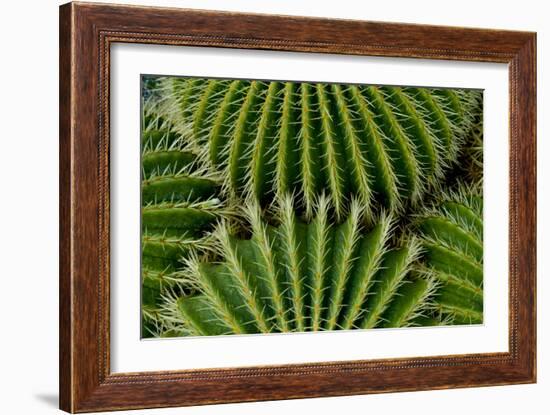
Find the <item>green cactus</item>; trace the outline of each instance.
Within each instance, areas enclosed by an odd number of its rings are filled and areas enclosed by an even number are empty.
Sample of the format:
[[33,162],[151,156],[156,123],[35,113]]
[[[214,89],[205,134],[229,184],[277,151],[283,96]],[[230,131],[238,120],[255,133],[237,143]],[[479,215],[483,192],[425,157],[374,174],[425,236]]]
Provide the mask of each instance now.
[[214,80],[170,77],[162,79],[163,91],[170,108],[167,116],[174,122],[176,129],[189,139],[224,177],[224,187],[230,194],[238,196],[253,196],[263,205],[271,201],[274,195],[296,194],[296,207],[304,210],[306,217],[311,218],[317,198],[323,192],[329,197],[338,219],[346,217],[351,198],[359,199],[368,211],[380,206],[397,211],[406,203],[417,204],[428,189],[438,185],[445,171],[456,158],[458,150],[471,128],[475,115],[474,110],[479,99],[479,91],[281,82]]
[[383,214],[374,226],[367,230],[364,219],[364,210],[356,200],[351,200],[349,216],[338,226],[330,221],[328,199],[321,195],[313,220],[306,224],[294,214],[292,197],[283,198],[272,224],[263,220],[264,215],[256,202],[248,202],[242,214],[249,219],[249,237],[237,237],[226,222],[221,222],[213,234],[214,258],[206,262],[197,256],[190,256],[180,273],[181,283],[194,288],[198,294],[166,296],[167,327],[176,332],[191,335],[204,335],[309,331],[382,327],[400,327],[413,324],[414,319],[432,307],[429,299],[437,285],[428,275],[411,271],[420,253],[420,246],[413,240],[401,246],[392,247],[389,242],[392,226],[391,218]]
[[460,185],[456,191],[441,194],[436,205],[421,214],[417,224],[423,248],[423,263],[432,273],[441,286],[435,295],[438,317],[448,323],[461,324],[483,323],[483,203],[480,187]]
[[483,180],[483,118],[482,107],[480,106],[469,134],[463,147],[463,151],[457,163],[461,168],[462,175],[471,182],[477,185],[481,185]]
[[187,256],[189,252],[203,249],[205,236],[214,226],[217,219],[231,213],[219,198],[221,181],[201,165],[195,153],[167,119],[159,114],[159,108],[154,102],[148,101],[144,108],[144,114],[142,126],[142,172],[141,191],[142,253],[141,257],[142,273],[142,311],[144,323],[143,334],[158,334],[159,318],[163,293],[177,288],[173,274],[182,265],[181,260]]
[[479,323],[483,321],[482,224],[482,92],[471,90],[162,77],[147,78],[142,117],[142,335],[158,337],[307,331]]

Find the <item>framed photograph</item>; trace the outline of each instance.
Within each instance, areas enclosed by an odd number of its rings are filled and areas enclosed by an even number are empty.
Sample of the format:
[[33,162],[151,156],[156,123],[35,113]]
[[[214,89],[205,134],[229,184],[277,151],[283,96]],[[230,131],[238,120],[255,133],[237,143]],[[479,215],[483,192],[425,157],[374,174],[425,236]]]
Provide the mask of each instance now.
[[60,7],[60,407],[68,413],[527,383],[536,382],[536,158],[536,34],[524,32],[82,3],[70,3]]

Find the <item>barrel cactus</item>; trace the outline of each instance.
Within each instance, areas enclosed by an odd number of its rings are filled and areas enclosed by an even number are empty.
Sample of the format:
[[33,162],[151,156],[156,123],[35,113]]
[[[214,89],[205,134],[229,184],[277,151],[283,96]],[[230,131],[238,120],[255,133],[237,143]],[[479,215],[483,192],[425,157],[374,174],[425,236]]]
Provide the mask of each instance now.
[[384,327],[401,327],[414,324],[416,318],[432,310],[433,305],[429,299],[437,285],[429,273],[415,272],[413,268],[420,254],[420,245],[413,239],[400,246],[391,246],[392,218],[383,214],[373,227],[367,228],[364,208],[354,199],[350,204],[350,213],[341,224],[336,225],[330,220],[328,198],[320,197],[313,219],[307,224],[295,216],[292,199],[287,196],[276,210],[273,224],[264,221],[260,207],[252,201],[245,206],[243,214],[250,219],[248,237],[238,237],[227,223],[221,222],[212,236],[214,253],[209,261],[202,260],[197,256],[190,256],[180,272],[180,282],[195,289],[194,295],[168,296],[166,303],[167,324],[177,331],[195,335],[262,333]]
[[444,324],[482,323],[482,163],[482,96],[480,91],[450,89],[164,77],[154,77],[145,84],[142,123],[142,305],[143,336],[172,336],[309,331]]
[[483,203],[480,187],[459,185],[456,190],[443,193],[439,196],[437,203],[420,214],[417,223],[417,227],[423,249],[423,266],[427,267],[441,284],[436,296],[436,311],[439,318],[457,324],[482,323],[483,319]]
[[269,202],[276,194],[295,193],[298,207],[311,217],[317,197],[323,192],[328,196],[339,219],[346,215],[350,200],[355,197],[369,210],[379,205],[387,209],[398,209],[408,203],[417,204],[428,189],[438,184],[449,165],[456,159],[458,151],[472,127],[480,91],[397,87],[232,80],[215,80],[171,77],[161,80],[170,109],[169,115],[180,132],[189,138],[215,168],[223,173],[225,188],[233,195],[252,195],[262,204]]
[[141,256],[142,274],[142,311],[145,333],[154,333],[158,332],[159,314],[162,303],[161,298],[166,289],[175,289],[174,273],[181,265],[181,260],[191,251],[201,250],[204,244],[204,237],[214,226],[217,219],[231,214],[230,208],[220,199],[221,180],[214,174],[202,166],[196,155],[169,121],[158,112],[158,107],[149,100],[145,107],[142,126],[141,161],[142,172],[141,191],[142,252]]
[[457,164],[460,167],[462,175],[470,182],[477,185],[482,185],[483,179],[483,120],[481,106],[474,119],[474,123],[467,138]]

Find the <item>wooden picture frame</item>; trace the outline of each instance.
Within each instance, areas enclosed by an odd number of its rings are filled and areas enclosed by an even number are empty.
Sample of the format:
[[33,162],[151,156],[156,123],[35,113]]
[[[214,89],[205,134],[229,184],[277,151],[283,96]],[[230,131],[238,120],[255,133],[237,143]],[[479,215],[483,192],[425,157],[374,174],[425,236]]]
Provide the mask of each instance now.
[[[177,9],[78,3],[70,3],[60,7],[60,408],[69,412],[83,412],[328,396],[527,383],[536,381],[536,34],[525,32],[247,14]],[[109,92],[110,46],[116,42],[289,51],[505,63],[509,65],[510,145],[510,187],[509,352],[429,357],[299,364],[275,366],[136,373],[110,373],[109,299],[109,167]]]

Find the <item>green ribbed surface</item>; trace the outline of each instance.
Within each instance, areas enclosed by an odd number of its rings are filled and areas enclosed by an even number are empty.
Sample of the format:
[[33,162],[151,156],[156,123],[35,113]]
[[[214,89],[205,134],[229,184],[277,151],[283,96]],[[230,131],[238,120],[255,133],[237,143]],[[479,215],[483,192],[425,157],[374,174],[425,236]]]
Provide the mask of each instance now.
[[480,190],[476,187],[466,188],[462,185],[457,191],[443,195],[440,202],[423,214],[418,222],[418,230],[421,237],[423,249],[423,263],[433,274],[435,279],[441,284],[435,296],[437,303],[436,311],[439,318],[457,324],[483,323],[483,203]]
[[191,148],[181,134],[174,130],[174,125],[159,113],[159,109],[150,104],[145,107],[142,127],[141,154],[142,175],[141,186],[141,222],[142,230],[141,253],[143,335],[147,336],[158,332],[157,324],[162,315],[163,297],[167,293],[187,294],[189,290],[178,286],[174,274],[182,265],[182,260],[192,252],[202,249],[204,238],[213,228],[216,221],[224,211],[220,197],[221,182],[200,165],[195,148]]
[[[352,202],[349,216],[339,225],[330,224],[326,200],[322,199],[311,223],[305,223],[294,215],[291,199],[284,199],[276,225],[265,224],[259,207],[253,204],[247,208],[246,215],[250,220],[251,235],[247,239],[236,237],[224,223],[213,232],[219,260],[208,262],[202,261],[195,257],[187,261],[185,270],[181,275],[183,281],[197,289],[198,294],[173,298],[171,314],[173,319],[179,322],[179,330],[189,334],[202,335],[309,331],[381,327],[402,327],[410,324],[430,306],[428,299],[435,287],[434,281],[413,271],[415,261],[420,253],[418,244],[410,242],[398,247],[390,247],[391,219],[383,216],[375,226],[367,228],[364,223],[364,212],[357,203]],[[403,293],[409,294],[404,300]]]
[[483,321],[482,166],[483,132],[482,93],[472,90],[211,79],[157,77],[144,92],[141,141],[142,159],[142,335],[163,337],[349,329],[479,323]]
[[168,78],[163,80],[164,92],[175,110],[170,115],[180,130],[190,132],[189,139],[206,148],[209,160],[223,175],[227,189],[237,196],[252,195],[263,204],[275,194],[296,194],[296,208],[303,209],[310,218],[317,198],[322,192],[327,193],[339,219],[346,215],[352,197],[359,198],[368,209],[382,206],[392,210],[401,208],[405,204],[419,202],[427,190],[438,184],[448,166],[456,159],[458,150],[471,127],[480,96],[479,91],[320,84],[292,82],[205,80]]

